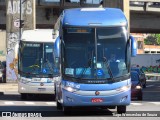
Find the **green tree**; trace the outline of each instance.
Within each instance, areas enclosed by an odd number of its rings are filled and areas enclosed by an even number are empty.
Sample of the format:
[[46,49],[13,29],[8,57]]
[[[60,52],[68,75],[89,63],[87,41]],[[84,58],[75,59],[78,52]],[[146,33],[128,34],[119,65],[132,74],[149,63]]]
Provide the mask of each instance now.
[[147,37],[144,41],[145,44],[148,45],[156,45],[157,44],[156,37],[152,34],[148,36]]
[[160,34],[155,34],[156,41],[159,46],[160,44]]
[[144,43],[147,45],[160,45],[160,34],[150,34],[149,37],[148,35],[146,39],[144,39]]

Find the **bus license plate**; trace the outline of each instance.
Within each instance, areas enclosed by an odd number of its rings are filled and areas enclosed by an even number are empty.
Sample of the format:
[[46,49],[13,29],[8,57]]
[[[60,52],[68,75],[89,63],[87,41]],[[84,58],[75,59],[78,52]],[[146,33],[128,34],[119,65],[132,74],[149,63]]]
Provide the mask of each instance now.
[[101,98],[93,98],[92,97],[91,102],[96,103],[103,102],[103,99]]
[[46,88],[38,88],[38,91],[46,91]]

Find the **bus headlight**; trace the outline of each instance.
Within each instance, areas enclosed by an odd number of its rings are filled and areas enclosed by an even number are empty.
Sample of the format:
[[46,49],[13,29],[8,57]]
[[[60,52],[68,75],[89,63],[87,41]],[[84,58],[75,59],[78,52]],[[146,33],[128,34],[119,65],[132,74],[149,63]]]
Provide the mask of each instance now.
[[131,85],[126,85],[128,86],[124,86],[117,89],[117,91],[126,91],[131,88]]
[[48,78],[47,81],[47,83],[54,83],[55,80],[52,78]]
[[21,81],[21,82],[25,84],[31,82],[31,80],[30,79],[26,79],[22,78]]
[[66,86],[65,86],[62,88],[69,92],[76,92],[78,90],[73,88],[72,87]]

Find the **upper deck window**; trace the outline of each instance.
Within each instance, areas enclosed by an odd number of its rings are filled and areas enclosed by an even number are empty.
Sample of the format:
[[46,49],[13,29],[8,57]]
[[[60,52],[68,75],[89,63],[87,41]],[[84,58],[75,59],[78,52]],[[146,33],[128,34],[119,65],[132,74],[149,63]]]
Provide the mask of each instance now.
[[81,1],[79,0],[70,0],[70,2],[76,2],[77,3]]

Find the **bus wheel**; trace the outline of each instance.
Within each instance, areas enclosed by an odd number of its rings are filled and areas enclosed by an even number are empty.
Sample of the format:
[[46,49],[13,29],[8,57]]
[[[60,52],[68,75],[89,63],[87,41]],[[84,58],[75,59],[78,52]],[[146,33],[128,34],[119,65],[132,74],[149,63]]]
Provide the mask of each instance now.
[[60,104],[57,100],[56,102],[56,106],[58,110],[62,110],[62,107],[61,102]]
[[63,112],[66,116],[67,115],[71,114],[71,108],[69,107],[63,106]]
[[5,83],[6,83],[6,76],[3,75],[2,78],[2,82]]
[[119,114],[126,113],[126,106],[117,106],[117,113]]
[[21,98],[22,100],[27,99],[27,94],[21,93]]
[[54,91],[54,101],[56,101],[56,95],[57,97],[56,90],[57,89],[54,89],[55,93]]
[[138,100],[142,101],[143,99],[142,95],[140,96],[138,96]]

